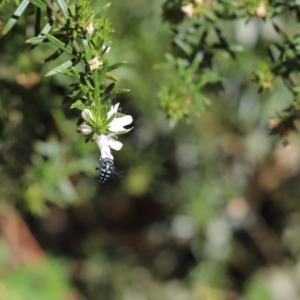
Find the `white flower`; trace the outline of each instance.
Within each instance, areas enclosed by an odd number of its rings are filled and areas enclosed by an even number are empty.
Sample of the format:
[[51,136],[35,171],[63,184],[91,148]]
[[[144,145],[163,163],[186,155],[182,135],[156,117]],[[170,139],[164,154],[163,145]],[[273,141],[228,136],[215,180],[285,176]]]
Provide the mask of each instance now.
[[[133,120],[132,116],[128,115],[120,116],[122,117],[117,117],[118,108],[120,103],[115,104],[117,105],[112,105],[106,116],[106,123],[108,120],[107,128],[110,133],[108,134],[101,134],[97,136],[96,141],[101,153],[101,158],[107,158],[114,159],[111,153],[111,149],[118,150],[122,148],[123,144],[115,139],[114,136],[121,133],[125,133],[132,129],[127,129],[123,127],[130,124],[131,124]],[[94,127],[98,125],[95,123],[95,119],[91,110],[89,109],[84,109],[81,114],[82,118],[86,121],[80,127],[79,125],[79,130],[85,135],[89,135],[95,130]]]
[[92,110],[86,109],[84,109],[81,114],[82,117],[85,121],[94,120],[93,115],[91,111]]
[[113,138],[112,139],[112,134],[106,135],[105,135],[102,134],[97,137],[96,142],[100,150],[101,154],[101,158],[108,158],[113,159],[110,148],[118,151],[119,150],[122,148],[123,144]]
[[92,71],[98,68],[103,65],[103,62],[101,61],[96,57],[94,58],[93,59],[89,61],[90,70]]
[[186,14],[189,18],[193,18],[192,17],[194,13],[194,8],[192,3],[190,3],[186,5],[181,7],[182,12]]
[[[92,112],[88,109],[84,109],[81,114],[82,117],[85,121],[94,120]],[[89,135],[93,130],[90,126],[86,124],[82,124],[79,128],[80,131],[85,135]]]
[[88,35],[92,35],[92,34],[94,31],[94,26],[92,22],[86,27],[86,34]]
[[84,135],[88,135],[89,134],[93,131],[91,127],[88,125],[84,124],[80,126],[79,129]]
[[[131,124],[133,120],[132,116],[128,115],[120,117],[114,117],[108,126],[109,131],[116,133],[121,132],[125,133],[131,130],[133,128],[127,129],[123,127],[130,124]],[[111,108],[107,114],[107,119],[109,119],[114,115],[116,115],[119,105],[119,103],[115,104],[117,105],[112,105]]]
[[257,16],[262,18],[266,16],[267,12],[266,6],[264,2],[262,1],[261,0],[260,4],[256,10],[256,14]]

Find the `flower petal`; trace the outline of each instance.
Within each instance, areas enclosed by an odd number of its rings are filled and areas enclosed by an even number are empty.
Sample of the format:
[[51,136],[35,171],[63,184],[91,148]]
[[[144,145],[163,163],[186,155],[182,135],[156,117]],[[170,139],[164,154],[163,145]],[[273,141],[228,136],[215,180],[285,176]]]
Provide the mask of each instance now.
[[117,150],[117,151],[121,149],[123,145],[122,143],[112,138],[110,138],[109,141],[109,145],[112,149]]
[[93,131],[91,127],[88,125],[84,124],[80,126],[79,129],[84,135],[88,135],[89,134]]
[[108,158],[113,159],[113,157],[111,153],[109,145],[109,141],[110,137],[106,135],[101,135],[97,137],[96,142],[100,150],[101,154],[101,158]]
[[123,127],[125,126],[131,123],[132,123],[133,120],[131,116],[127,115],[119,118],[115,118],[109,125],[109,130],[116,133],[122,131],[120,132],[125,132],[127,129]]
[[109,143],[108,142],[108,136],[104,135],[99,135],[101,136],[97,136],[96,142],[100,150],[102,149],[100,148],[107,147]]
[[114,133],[116,133],[120,131],[124,131],[125,130],[122,126],[118,126],[117,124],[115,125],[109,125],[109,129],[108,127],[109,131],[110,131]]
[[132,116],[128,115],[120,117],[114,119],[112,122],[113,123],[117,123],[121,126],[123,127],[124,126],[131,124],[133,120]]
[[91,111],[92,110],[86,109],[84,109],[81,114],[82,117],[85,121],[94,120],[93,115]]
[[194,13],[194,7],[192,3],[190,3],[186,5],[181,7],[182,12],[186,14],[189,18],[193,18],[192,17]]
[[117,133],[118,135],[127,133],[133,129],[135,127],[132,127],[128,129],[124,129],[123,131],[120,131]]
[[104,158],[102,159],[107,158],[114,159],[112,155],[109,147],[104,147],[106,148],[101,149],[101,158]]
[[108,119],[114,114],[116,114],[119,106],[119,103],[116,104],[111,106],[111,107],[107,114],[107,119]]

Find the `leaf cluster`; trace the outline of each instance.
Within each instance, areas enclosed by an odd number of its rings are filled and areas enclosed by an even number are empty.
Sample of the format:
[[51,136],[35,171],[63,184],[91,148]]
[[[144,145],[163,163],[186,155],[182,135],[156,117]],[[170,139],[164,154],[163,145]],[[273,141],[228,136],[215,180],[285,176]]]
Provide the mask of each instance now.
[[[167,0],[164,5],[163,19],[171,24],[173,32],[173,54],[168,54],[166,66],[173,71],[170,81],[161,90],[159,94],[162,109],[167,113],[173,123],[185,117],[187,120],[189,114],[201,113],[213,99],[210,95],[212,85],[214,93],[221,90],[224,80],[220,69],[215,60],[222,52],[222,58],[235,60],[238,53],[243,53],[243,47],[235,44],[226,34],[226,22],[233,22],[242,18],[247,22],[254,18],[260,18],[264,21],[271,20],[272,24],[280,39],[269,44],[265,51],[265,59],[258,63],[257,69],[253,71],[252,80],[259,85],[258,92],[274,90],[274,80],[279,77],[293,95],[292,104],[276,117],[276,126],[269,126],[272,134],[278,134],[282,136],[295,129],[294,121],[298,119],[299,93],[300,46],[300,37],[298,33],[290,36],[274,22],[274,18],[287,14],[291,15],[298,24],[300,20],[300,11],[298,1],[287,1],[277,0],[268,2],[259,0],[235,1],[222,0],[218,1],[177,1]],[[201,99],[197,106],[189,107],[190,103],[195,101],[197,97]],[[203,58],[195,63],[198,54]],[[185,12],[187,4],[190,11]],[[208,74],[214,74],[209,78]],[[193,79],[187,81],[188,77]]]
[[[61,60],[67,55],[68,59],[51,70],[45,76],[52,76],[58,74],[63,74],[72,77],[74,81],[70,87],[70,91],[63,101],[64,104],[69,103],[71,108],[75,108],[81,110],[92,107],[90,105],[97,106],[98,117],[104,120],[112,101],[118,93],[129,92],[125,89],[116,88],[115,84],[118,80],[111,72],[125,64],[126,62],[111,63],[111,58],[107,55],[110,49],[112,30],[110,20],[104,16],[111,3],[108,3],[97,12],[94,11],[89,0],[80,0],[74,5],[67,5],[64,0],[59,0],[55,2],[38,0],[23,0],[3,29],[3,34],[7,34],[12,28],[20,16],[28,9],[34,8],[35,29],[34,36],[26,41],[33,48],[45,44],[54,49],[52,54],[44,59],[44,63]],[[83,122],[80,117],[78,123]]]

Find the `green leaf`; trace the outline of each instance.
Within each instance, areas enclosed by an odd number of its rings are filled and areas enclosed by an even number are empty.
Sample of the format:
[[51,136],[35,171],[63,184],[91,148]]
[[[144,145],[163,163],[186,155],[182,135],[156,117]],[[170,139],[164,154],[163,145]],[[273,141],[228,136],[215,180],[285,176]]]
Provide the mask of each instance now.
[[113,92],[117,94],[120,93],[125,93],[130,92],[130,89],[118,88],[116,90],[115,88]]
[[48,77],[54,75],[58,73],[63,73],[64,70],[76,64],[77,62],[78,64],[78,60],[77,59],[75,60],[76,59],[72,59],[62,64],[48,72],[47,72],[45,76]]
[[203,52],[199,51],[195,56],[195,57],[189,69],[190,69],[191,73],[191,74],[196,73],[197,70],[200,64],[203,60],[204,57]]
[[65,97],[62,103],[63,104],[65,104],[73,100],[81,91],[79,87],[79,85],[76,85],[72,91]]
[[95,16],[95,19],[97,19],[101,17],[107,10],[111,5],[111,3],[107,3]]
[[88,77],[84,74],[81,76],[81,83],[85,83],[85,85],[89,88],[87,89],[94,90],[94,88],[91,82],[90,83],[90,78]]
[[87,136],[85,140],[85,143],[89,142],[92,138],[94,136],[91,134]]
[[70,46],[53,36],[54,35],[49,34],[45,34],[46,38],[54,45],[60,49],[71,54],[75,54],[76,53],[74,49]]
[[193,49],[192,49],[191,45],[188,44],[184,42],[178,38],[175,38],[174,42],[176,43],[178,47],[182,50],[188,55],[192,54]]
[[85,85],[81,84],[79,86],[82,92],[86,95],[88,94],[89,90]]
[[80,73],[76,68],[72,67],[68,70],[70,72],[68,73],[72,76],[74,76],[79,79],[80,79]]
[[64,0],[57,0],[57,2],[65,18],[67,18],[69,15],[68,8]]
[[[100,85],[99,84],[99,75],[98,70],[95,70],[93,73],[93,78],[94,88],[94,92],[93,94],[94,98],[94,102],[95,100],[97,104],[98,103],[97,100],[101,100],[98,98],[100,98],[100,94],[99,89]],[[100,104],[100,101],[99,102]]]
[[30,0],[31,3],[37,7],[38,7],[43,10],[46,10],[47,6],[45,2],[42,0]]
[[106,74],[109,62],[108,58],[106,61],[105,59],[102,69],[100,71],[100,75],[98,83],[100,85],[102,84],[103,80],[108,74]]
[[87,39],[83,38],[82,41],[85,54],[86,60],[89,62],[92,58],[92,53],[91,55],[89,44]]
[[[43,33],[46,33],[51,30],[52,25],[49,23],[47,23],[45,27],[43,29],[40,35],[36,37],[31,38],[25,41],[25,43],[29,43],[33,45],[36,45],[43,42],[49,42],[46,37]],[[60,34],[57,36],[64,38],[63,37],[66,35]]]
[[76,102],[72,104],[70,108],[73,109],[73,108],[81,110],[85,109],[86,107],[82,102],[81,100],[77,100]]
[[105,78],[115,82],[118,82],[118,79],[112,75],[110,74],[105,74]]
[[[69,68],[64,70],[60,73],[62,74],[66,74],[64,75],[75,77],[79,79],[79,78],[75,72],[72,72],[74,71],[70,69],[72,68]],[[74,69],[76,69],[75,67]]]
[[82,117],[79,117],[78,121],[76,122],[76,126],[78,126],[84,121]]
[[35,33],[35,37],[36,36],[40,33],[40,29],[41,15],[41,9],[37,7],[36,6],[35,21],[35,27],[34,25],[35,31],[34,29]]
[[103,125],[104,127],[108,125],[108,124],[112,122],[112,120],[116,117],[117,113],[113,114],[112,114],[110,118],[105,120],[103,123]]
[[26,41],[24,42],[32,44],[31,48],[30,48],[31,50],[35,48],[35,46],[43,42],[48,42],[43,34],[46,33],[48,33],[51,29],[53,24],[53,20],[49,20],[51,21],[47,23],[39,34],[39,35],[33,38],[29,39]]
[[45,59],[44,58],[44,63],[49,62],[56,59],[63,53],[61,49],[56,50],[55,52]]
[[115,83],[114,82],[108,85],[108,86],[105,90],[102,95],[102,100],[104,100],[110,95],[113,90],[115,86]]
[[49,22],[46,24],[40,33],[41,34],[39,35],[44,34],[48,33],[51,29],[53,24],[53,19],[51,23]]
[[109,72],[122,66],[128,63],[125,61],[122,62],[118,63],[112,65],[107,68],[107,72]]
[[285,39],[289,41],[290,41],[289,37],[288,36],[278,25],[273,22],[274,23],[272,23],[275,30],[278,34],[279,34]]
[[37,45],[45,41],[46,39],[47,38],[43,35],[39,35],[39,36],[31,38],[25,41],[25,43],[28,43],[33,45]]
[[23,0],[16,10],[13,14],[9,21],[7,23],[4,27],[2,31],[2,35],[4,35],[8,33],[15,24],[20,16],[21,16],[24,11],[29,4],[31,2],[28,0]]

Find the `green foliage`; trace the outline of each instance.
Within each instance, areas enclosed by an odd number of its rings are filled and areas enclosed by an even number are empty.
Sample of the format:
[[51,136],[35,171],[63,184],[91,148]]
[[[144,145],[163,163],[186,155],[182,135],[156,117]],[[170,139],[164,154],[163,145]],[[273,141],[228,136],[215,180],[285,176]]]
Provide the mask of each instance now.
[[172,73],[177,72],[179,77],[171,77],[168,85],[163,86],[159,96],[161,100],[161,107],[166,113],[171,120],[171,124],[175,125],[177,121],[184,117],[188,119],[190,114],[194,114],[199,115],[210,103],[210,99],[204,94],[199,91],[208,83],[215,83],[222,79],[216,77],[219,75],[205,73],[205,69],[201,74],[196,74],[196,71],[203,60],[203,55],[199,52],[195,57],[193,62],[189,65],[187,60],[173,58],[171,54],[166,55],[169,67]]
[[246,291],[246,295],[245,299],[250,300],[260,299],[267,300],[272,300],[273,298],[267,288],[265,283],[260,279],[259,281],[258,277],[248,284]]
[[3,300],[25,300],[30,299],[34,300],[41,299],[49,300],[56,299],[63,299],[70,294],[70,286],[68,281],[65,263],[61,260],[55,259],[50,257],[44,258],[28,267],[29,266],[16,266],[9,269],[5,266],[8,256],[9,251],[5,248],[5,244],[2,239],[0,244],[1,252],[0,264],[1,266],[0,279],[0,292],[1,290],[0,299]]
[[[116,82],[117,80],[114,76],[108,73],[124,65],[126,62],[115,63],[110,66],[110,58],[105,55],[110,49],[110,40],[112,32],[110,20],[103,16],[110,6],[110,2],[96,13],[90,5],[90,1],[82,0],[69,9],[63,0],[57,1],[58,8],[49,1],[45,2],[36,0],[30,3],[36,6],[35,17],[35,28],[41,28],[42,21],[46,18],[49,20],[42,31],[35,30],[35,36],[26,41],[33,46],[38,46],[49,42],[55,49],[53,53],[43,61],[47,63],[51,61],[59,59],[63,54],[68,54],[71,58],[47,72],[46,76],[52,76],[58,74],[63,74],[77,78],[77,82],[71,84],[72,90],[67,96],[68,102],[74,102],[69,106],[80,110],[89,109],[94,113],[95,120],[93,124],[90,124],[97,135],[108,133],[108,127],[105,121],[107,113],[111,106],[111,102],[117,94],[128,91],[124,89],[115,90],[115,85],[106,85],[108,81]],[[17,20],[26,9],[30,2],[24,0],[19,6],[12,17],[7,23],[3,29],[3,34],[7,34],[15,24]],[[75,69],[79,63],[82,67]],[[63,18],[59,15],[59,11],[61,11]],[[52,20],[56,19],[57,23]]]
[[[243,51],[242,47],[234,44],[225,34],[225,30],[219,25],[228,20],[232,22],[240,18],[250,19],[255,16],[269,21],[288,10],[294,12],[295,19],[299,23],[299,8],[296,1],[290,1],[287,5],[286,1],[276,1],[270,5],[265,1],[253,0],[247,1],[197,1],[188,3],[183,1],[166,1],[164,7],[164,20],[172,24],[174,33],[173,41],[175,57],[167,61],[173,68],[172,73],[175,80],[171,78],[168,85],[162,87],[159,96],[161,100],[161,106],[170,119],[172,124],[183,118],[188,120],[189,111],[199,113],[205,109],[206,104],[212,102],[212,96],[205,95],[205,91],[213,83],[218,83],[219,88],[224,81],[221,75],[221,70],[216,61],[219,52],[224,51],[229,54],[229,58],[236,59],[236,54]],[[279,33],[281,40],[269,44],[264,56],[269,58],[259,63],[257,70],[252,71],[254,81],[259,84],[259,92],[266,91],[273,89],[273,82],[276,77],[280,77],[286,86],[294,95],[293,104],[286,109],[284,114],[279,113],[279,121],[275,127],[269,126],[272,134],[278,134],[282,137],[295,130],[294,122],[298,119],[297,100],[295,90],[300,80],[295,77],[299,69],[299,34],[290,37],[273,22],[274,29]],[[189,107],[190,99],[195,99],[195,94],[202,95],[203,103],[197,107]],[[193,71],[187,69],[198,53],[202,55],[202,60]],[[185,66],[180,68],[175,64],[176,56],[185,58]],[[193,81],[186,82],[186,76],[182,76],[182,71],[184,67],[189,75],[193,77]],[[214,73],[213,80],[207,79],[205,75],[199,76],[206,73]],[[181,17],[173,18],[171,12]],[[176,89],[173,82],[176,81]]]
[[[45,263],[10,266],[16,261],[15,249],[25,250],[19,243],[23,235],[16,224],[6,232],[3,221],[12,219],[0,208],[0,224],[4,245],[15,242],[16,248],[12,247],[13,260],[5,255],[1,262],[0,299],[86,299],[199,299],[203,300],[248,299],[277,300],[298,299],[299,222],[299,137],[290,132],[298,128],[299,102],[297,47],[298,18],[296,1],[193,1],[195,15],[189,19],[180,8],[189,1],[148,2],[144,1],[119,1],[110,6],[96,1],[85,9],[86,1],[52,1],[53,8],[30,4],[9,33],[1,38],[0,93],[0,202],[17,210],[44,251]],[[85,139],[92,140],[95,132],[105,133],[112,118],[125,116],[119,111],[108,117],[112,101],[119,102],[135,119],[134,129],[124,138],[124,148],[115,155],[115,162],[126,174],[121,180],[112,178],[102,185],[98,183],[99,152],[93,143],[85,143],[75,129],[84,122],[94,129]],[[291,145],[284,147],[268,134],[265,124],[270,116],[269,128]],[[94,12],[98,30],[88,36],[86,29]],[[169,27],[161,26],[161,4],[165,10],[162,16],[172,24],[173,35],[170,39]],[[92,71],[89,62],[95,55],[103,64]],[[178,125],[171,129],[159,106],[167,113],[171,123]],[[10,5],[4,20],[6,24],[14,9]],[[78,119],[78,111],[90,110],[84,117]],[[98,96],[101,106],[94,108],[93,103]],[[116,31],[113,36],[109,19],[108,14]],[[32,51],[23,46],[26,39]],[[44,59],[46,63],[42,71],[40,64]],[[256,10],[263,3],[266,9]],[[57,258],[47,258],[50,252]]]

